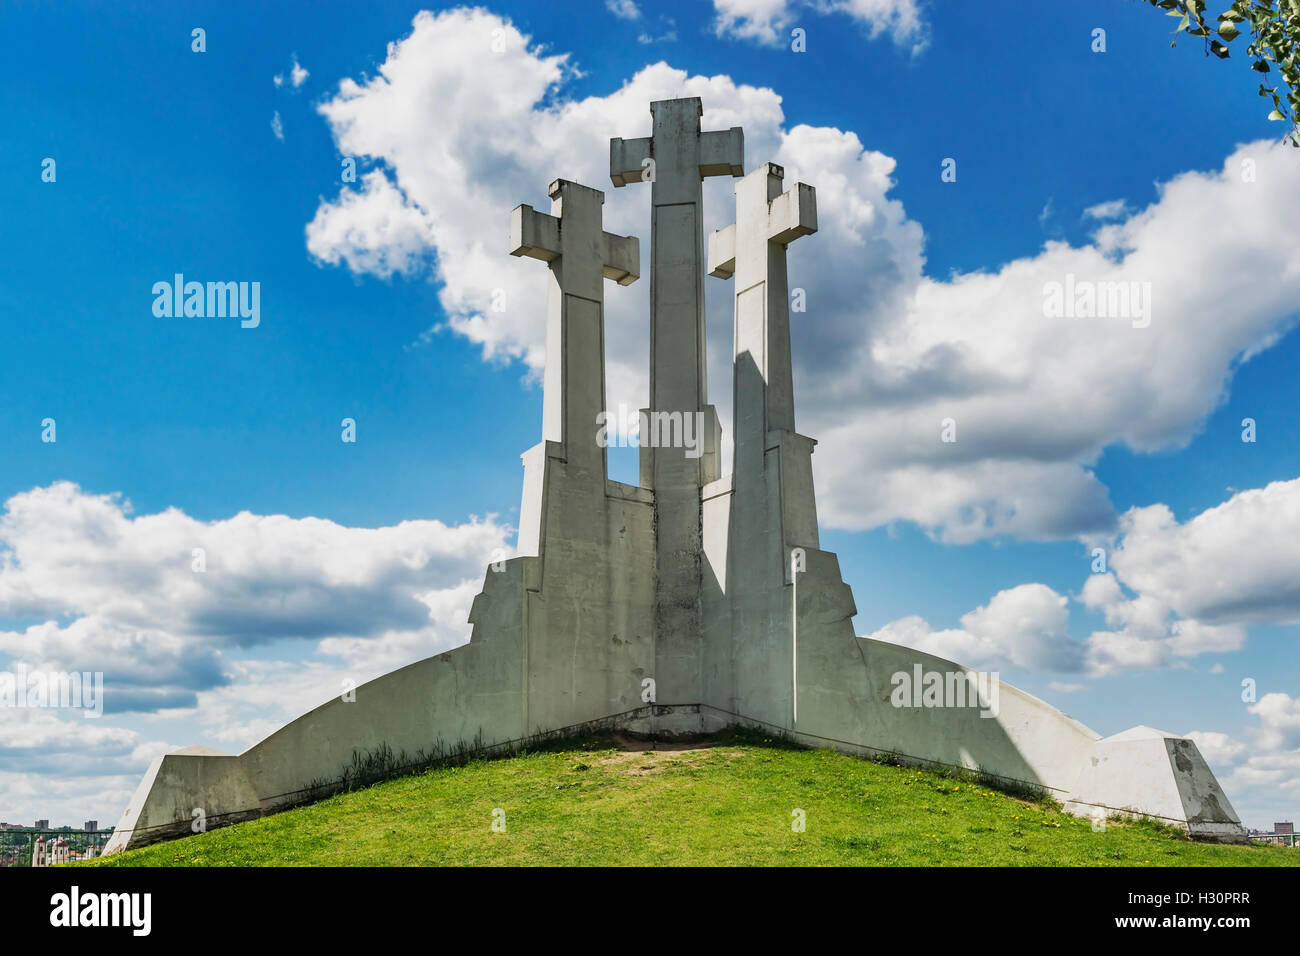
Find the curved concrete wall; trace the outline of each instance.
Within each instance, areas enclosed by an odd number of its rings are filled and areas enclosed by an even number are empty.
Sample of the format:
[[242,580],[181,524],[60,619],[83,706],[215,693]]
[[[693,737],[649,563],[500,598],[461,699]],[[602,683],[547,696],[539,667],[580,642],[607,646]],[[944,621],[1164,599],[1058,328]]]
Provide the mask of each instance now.
[[642,544],[653,537],[653,495],[648,491],[605,480],[602,474],[570,467],[558,442],[543,442],[541,461],[529,463],[540,475],[525,484],[525,510],[534,515],[541,556],[515,558],[488,572],[471,611],[471,643],[401,668],[355,688],[355,700],[331,699],[280,729],[238,757],[213,752],[164,755],[153,762],[107,848],[113,851],[190,832],[193,808],[202,808],[211,827],[298,803],[340,779],[355,754],[361,758],[386,746],[400,763],[460,745],[502,749],[538,734],[582,725],[643,708],[642,680],[653,673],[654,553]]

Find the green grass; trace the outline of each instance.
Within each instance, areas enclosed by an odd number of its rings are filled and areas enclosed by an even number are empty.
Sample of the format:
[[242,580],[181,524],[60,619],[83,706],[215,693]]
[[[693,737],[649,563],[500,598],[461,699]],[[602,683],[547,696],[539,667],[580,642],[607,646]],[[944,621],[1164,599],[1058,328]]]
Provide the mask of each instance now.
[[[794,747],[748,732],[734,732],[692,750],[655,749],[651,742],[624,749],[611,737],[595,737],[525,754],[433,769],[335,796],[309,806],[93,862],[100,866],[351,865],[1151,865],[1300,865],[1300,851],[1266,846],[1224,846],[1195,843],[1152,821],[1109,821],[1101,832],[1047,800],[1019,799],[971,779]],[[504,809],[506,832],[493,832],[493,810]],[[793,832],[794,809],[806,813],[806,831]]]

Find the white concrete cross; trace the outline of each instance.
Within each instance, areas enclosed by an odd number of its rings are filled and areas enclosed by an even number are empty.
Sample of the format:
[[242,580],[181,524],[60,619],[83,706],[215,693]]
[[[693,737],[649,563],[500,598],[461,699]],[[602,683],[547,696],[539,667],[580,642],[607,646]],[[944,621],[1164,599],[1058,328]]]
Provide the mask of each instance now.
[[742,445],[761,456],[770,429],[795,431],[786,247],[797,238],[817,231],[815,190],[802,182],[782,194],[783,168],[769,162],[755,169],[736,186],[736,222],[712,233],[709,242],[709,274],[721,278],[735,277],[735,311],[734,344],[736,367],[736,389],[734,410],[737,471],[741,470]]
[[529,204],[514,208],[511,221],[511,254],[545,260],[550,266],[547,307],[546,361],[544,377],[543,440],[561,442],[573,477],[584,473],[603,482],[607,473],[605,448],[598,443],[598,417],[605,409],[603,279],[611,279],[625,286],[639,278],[639,239],[614,235],[602,230],[603,192],[563,179],[553,181],[548,191],[553,203],[551,215],[536,212]]
[[720,476],[720,435],[716,412],[707,399],[702,198],[703,177],[743,174],[743,130],[701,132],[702,103],[697,97],[652,102],[652,136],[638,139],[611,139],[609,168],[614,186],[651,182],[651,320],[649,413],[697,424],[693,450],[684,443],[641,442],[640,484],[655,492],[656,592],[656,648],[655,677],[661,700],[679,702],[703,699],[702,640],[700,598],[703,569],[701,487]]
[[[634,139],[613,138],[610,142],[610,176],[615,187],[650,181],[652,198],[651,251],[651,301],[650,410],[688,414],[705,411],[708,404],[703,268],[702,178],[711,176],[743,174],[743,130],[737,126],[725,131],[701,131],[702,103],[697,97],[651,102],[652,136]],[[645,470],[643,483],[657,489],[683,485],[697,487],[718,475],[705,475],[699,459],[686,457],[681,449],[647,449],[655,463]],[[705,459],[715,468],[717,459],[706,448]]]

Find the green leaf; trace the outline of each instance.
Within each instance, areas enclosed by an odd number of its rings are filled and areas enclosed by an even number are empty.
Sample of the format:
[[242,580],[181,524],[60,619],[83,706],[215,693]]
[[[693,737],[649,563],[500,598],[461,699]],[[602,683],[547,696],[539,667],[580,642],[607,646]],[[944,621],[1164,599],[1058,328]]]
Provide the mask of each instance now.
[[1222,59],[1229,58],[1229,52],[1228,48],[1217,40],[1210,41],[1210,50],[1218,57]]
[[1239,35],[1238,30],[1231,21],[1222,21],[1217,28],[1218,35],[1224,40],[1229,42]]
[[1283,121],[1287,118],[1283,113],[1276,109],[1268,113],[1268,119],[1274,121]]
[[1252,65],[1252,69],[1259,72],[1264,73],[1270,72],[1270,69],[1267,63],[1263,60],[1257,60]]

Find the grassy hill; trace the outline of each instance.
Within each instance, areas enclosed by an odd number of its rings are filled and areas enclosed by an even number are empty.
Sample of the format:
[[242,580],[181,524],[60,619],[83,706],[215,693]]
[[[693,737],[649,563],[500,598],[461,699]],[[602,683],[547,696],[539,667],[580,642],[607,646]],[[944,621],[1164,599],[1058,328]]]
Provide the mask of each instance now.
[[[1300,865],[1300,851],[1266,846],[1220,846],[1195,843],[1149,821],[1108,823],[1100,833],[1047,800],[1011,796],[970,778],[909,769],[828,752],[798,749],[748,732],[735,732],[698,744],[666,746],[609,736],[586,738],[528,754],[427,770],[276,815],[94,861],[100,866],[346,865],[951,865]],[[505,833],[492,830],[496,810],[504,810]],[[795,833],[796,809],[805,812],[806,830]]]

